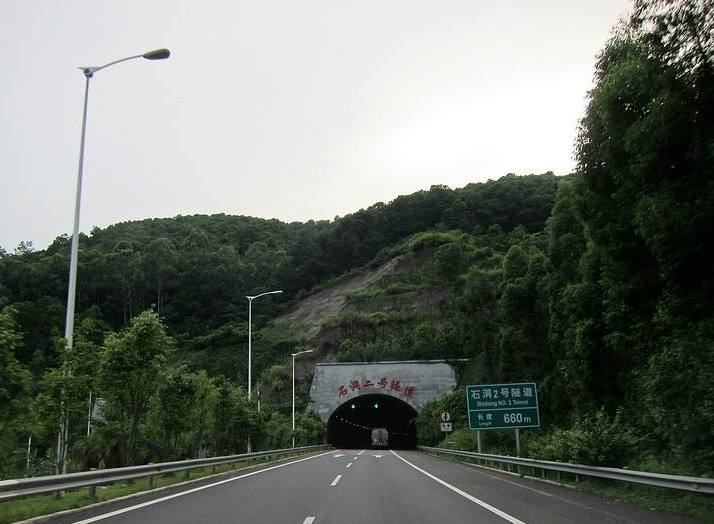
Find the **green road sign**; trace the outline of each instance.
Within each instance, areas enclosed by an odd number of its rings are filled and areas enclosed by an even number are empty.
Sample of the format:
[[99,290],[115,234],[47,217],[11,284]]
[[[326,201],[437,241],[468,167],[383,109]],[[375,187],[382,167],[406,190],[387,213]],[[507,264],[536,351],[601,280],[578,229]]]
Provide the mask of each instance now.
[[535,383],[514,383],[510,384],[498,384],[470,385],[466,387],[469,427],[476,430],[487,429],[505,429],[535,427],[540,427],[537,391]]

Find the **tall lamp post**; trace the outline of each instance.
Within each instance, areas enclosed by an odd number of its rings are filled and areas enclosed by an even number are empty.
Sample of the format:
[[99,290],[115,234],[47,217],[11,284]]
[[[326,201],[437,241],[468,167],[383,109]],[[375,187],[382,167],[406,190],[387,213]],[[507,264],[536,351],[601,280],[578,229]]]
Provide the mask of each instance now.
[[[283,290],[275,290],[252,296],[245,296],[249,303],[248,336],[248,400],[250,403],[252,396],[251,397],[252,388],[252,301],[263,296],[277,294],[282,294]],[[247,444],[247,452],[251,453],[251,442],[249,436]]]
[[248,400],[251,400],[252,369],[251,371],[252,357],[252,301],[263,296],[277,294],[282,294],[283,290],[277,290],[273,291],[267,292],[254,296],[245,296],[249,303],[249,316],[248,348]]
[[291,354],[292,358],[292,448],[296,447],[295,446],[295,360],[297,356],[305,353],[309,353],[314,350],[306,350]]
[[[74,314],[75,306],[77,271],[79,223],[84,153],[85,146],[87,111],[88,103],[89,81],[96,72],[119,63],[140,58],[151,60],[167,59],[171,52],[167,49],[159,49],[142,54],[119,59],[101,66],[93,67],[80,67],[86,78],[81,135],[74,216],[73,234],[71,247],[69,281],[65,328],[66,349],[71,350],[73,346]],[[57,455],[58,473],[66,473],[67,423],[63,406],[60,415],[60,425],[58,437]]]

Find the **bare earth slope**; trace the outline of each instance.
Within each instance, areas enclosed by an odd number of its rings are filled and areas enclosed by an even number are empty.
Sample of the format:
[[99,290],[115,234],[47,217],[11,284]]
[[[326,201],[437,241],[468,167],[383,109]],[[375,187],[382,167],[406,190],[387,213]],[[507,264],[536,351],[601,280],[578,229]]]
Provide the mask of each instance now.
[[275,319],[274,324],[281,325],[300,323],[305,322],[309,327],[307,337],[312,338],[319,331],[322,319],[340,313],[344,308],[347,301],[347,297],[359,291],[376,282],[395,271],[401,260],[407,255],[399,255],[374,270],[366,269],[338,284],[333,287],[319,292],[302,300],[292,309]]

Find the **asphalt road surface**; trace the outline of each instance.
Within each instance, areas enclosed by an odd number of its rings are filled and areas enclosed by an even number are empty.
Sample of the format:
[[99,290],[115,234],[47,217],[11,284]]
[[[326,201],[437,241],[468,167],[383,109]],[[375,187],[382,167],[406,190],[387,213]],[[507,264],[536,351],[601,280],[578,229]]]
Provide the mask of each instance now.
[[365,524],[430,523],[445,524],[470,523],[498,524],[623,523],[672,524],[697,522],[691,519],[661,513],[580,493],[570,489],[440,459],[414,451],[362,450],[334,450],[241,470],[229,476],[207,479],[187,486],[97,507],[50,520],[54,524],[76,523],[129,524],[261,523],[272,524]]

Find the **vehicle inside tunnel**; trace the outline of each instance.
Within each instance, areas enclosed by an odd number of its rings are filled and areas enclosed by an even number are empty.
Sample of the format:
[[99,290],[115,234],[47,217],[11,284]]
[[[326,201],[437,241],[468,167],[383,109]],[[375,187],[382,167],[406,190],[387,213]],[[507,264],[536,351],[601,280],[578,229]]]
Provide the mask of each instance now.
[[327,424],[327,439],[330,444],[339,448],[372,448],[372,433],[374,429],[386,428],[388,436],[387,448],[404,449],[416,448],[417,443],[416,432],[416,422],[417,412],[412,406],[397,398],[387,395],[373,394],[375,395],[361,395],[345,402],[336,409],[329,418]]

